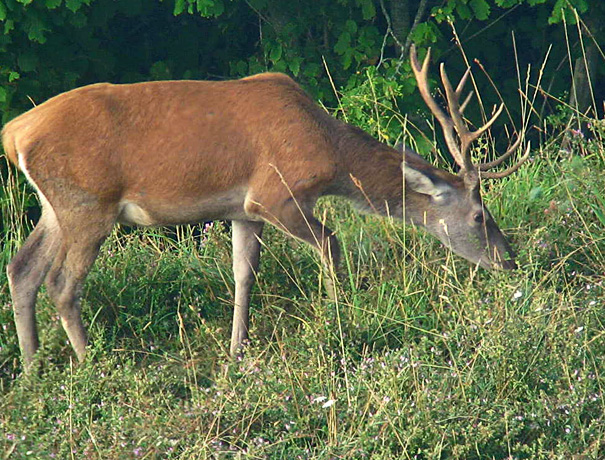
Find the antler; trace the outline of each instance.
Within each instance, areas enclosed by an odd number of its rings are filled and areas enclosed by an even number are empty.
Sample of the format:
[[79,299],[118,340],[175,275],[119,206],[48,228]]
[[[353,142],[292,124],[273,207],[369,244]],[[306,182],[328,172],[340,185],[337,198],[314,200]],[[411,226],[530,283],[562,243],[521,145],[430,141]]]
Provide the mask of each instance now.
[[[410,57],[412,66],[421,96],[435,117],[441,125],[446,143],[452,156],[461,169],[461,174],[465,175],[471,172],[484,171],[500,164],[516,151],[522,140],[521,135],[503,155],[495,160],[477,165],[473,165],[469,149],[471,144],[492,126],[504,108],[504,104],[501,104],[491,118],[482,126],[474,131],[470,131],[463,118],[464,111],[473,95],[472,90],[461,105],[460,99],[465,84],[470,74],[470,67],[464,74],[455,90],[449,80],[443,62],[440,67],[441,80],[446,93],[448,116],[431,95],[428,83],[428,70],[431,52],[430,47],[421,67],[418,59],[416,49],[413,43],[410,50]],[[502,172],[483,172],[480,177],[489,178],[497,178],[504,177],[514,172],[526,161],[529,156],[530,144],[518,163]],[[457,134],[457,141],[454,129]]]
[[504,171],[496,172],[484,172],[500,164],[514,153],[518,148],[521,142],[522,138],[520,135],[517,140],[513,144],[505,153],[496,159],[490,162],[481,163],[477,168],[482,172],[480,177],[488,179],[497,179],[505,177],[513,173],[519,169],[519,167],[527,161],[530,155],[531,143],[528,141],[527,147],[522,157],[513,165]]

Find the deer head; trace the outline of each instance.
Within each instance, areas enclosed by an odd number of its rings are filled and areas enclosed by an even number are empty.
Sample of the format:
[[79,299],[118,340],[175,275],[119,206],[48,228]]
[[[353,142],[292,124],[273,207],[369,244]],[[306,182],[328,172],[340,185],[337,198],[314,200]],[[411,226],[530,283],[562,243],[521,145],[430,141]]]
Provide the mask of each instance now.
[[421,96],[441,126],[450,153],[460,169],[457,176],[445,175],[440,170],[422,171],[413,168],[408,171],[404,162],[404,178],[414,190],[431,198],[420,224],[455,252],[468,260],[485,268],[512,269],[516,267],[513,251],[481,199],[480,186],[480,178],[492,179],[505,177],[517,170],[529,158],[530,144],[522,157],[516,164],[501,172],[488,172],[488,170],[500,164],[516,151],[522,140],[521,135],[502,156],[493,161],[479,164],[473,164],[470,149],[471,144],[490,128],[502,111],[503,105],[499,107],[491,118],[482,126],[474,131],[470,131],[462,116],[472,96],[472,91],[461,105],[460,98],[470,72],[469,68],[454,91],[442,63],[440,68],[442,81],[446,96],[448,116],[431,95],[428,83],[428,72],[430,57],[430,48],[421,66],[414,45],[410,53],[412,67]]

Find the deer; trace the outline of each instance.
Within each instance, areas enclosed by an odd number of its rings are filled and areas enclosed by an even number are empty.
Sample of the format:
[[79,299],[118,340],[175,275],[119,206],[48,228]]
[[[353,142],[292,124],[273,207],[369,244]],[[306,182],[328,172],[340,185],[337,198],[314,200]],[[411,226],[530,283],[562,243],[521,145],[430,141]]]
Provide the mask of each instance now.
[[357,127],[335,118],[313,101],[293,79],[281,73],[264,73],[230,81],[161,81],[126,84],[93,83],[58,95],[7,122],[2,131],[2,143],[8,159],[23,173],[39,197],[42,217],[24,243],[6,267],[19,345],[25,373],[32,367],[39,344],[35,314],[36,297],[43,283],[58,312],[63,327],[79,362],[86,358],[87,334],[81,315],[82,287],[103,243],[116,223],[143,226],[172,226],[221,219],[232,221],[232,247],[235,288],[230,353],[237,356],[248,339],[250,294],[258,271],[263,227],[267,223],[316,249],[324,266],[338,268],[340,253],[337,236],[313,215],[315,203],[321,196],[334,195],[347,199],[362,211],[405,219],[405,223],[421,227],[472,264],[491,270],[510,270],[516,267],[514,252],[481,199],[480,179],[504,178],[518,169],[529,156],[530,148],[509,169],[488,172],[519,150],[521,135],[502,156],[488,163],[472,163],[470,145],[493,125],[503,106],[481,127],[472,132],[462,114],[472,94],[461,104],[460,99],[470,68],[454,90],[441,64],[441,77],[447,102],[447,114],[431,94],[428,79],[430,48],[421,66],[414,46],[409,54],[420,94],[442,128],[446,144],[460,171],[456,174],[437,168],[407,147],[403,153],[379,141]]

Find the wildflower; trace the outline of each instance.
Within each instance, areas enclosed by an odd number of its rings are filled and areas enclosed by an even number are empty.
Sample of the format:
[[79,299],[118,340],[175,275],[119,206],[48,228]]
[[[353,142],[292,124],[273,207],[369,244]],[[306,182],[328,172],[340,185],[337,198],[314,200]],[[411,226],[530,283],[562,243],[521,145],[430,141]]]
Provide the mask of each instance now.
[[328,399],[322,406],[322,408],[328,408],[332,406],[336,401],[332,399]]
[[584,138],[584,136],[583,132],[579,129],[571,129],[570,131],[573,137]]
[[551,200],[549,203],[549,207],[544,210],[544,214],[549,214],[554,212],[557,211],[557,203],[555,200]]
[[512,299],[515,300],[519,299],[521,296],[522,298],[523,292],[520,290],[518,290],[513,294]]

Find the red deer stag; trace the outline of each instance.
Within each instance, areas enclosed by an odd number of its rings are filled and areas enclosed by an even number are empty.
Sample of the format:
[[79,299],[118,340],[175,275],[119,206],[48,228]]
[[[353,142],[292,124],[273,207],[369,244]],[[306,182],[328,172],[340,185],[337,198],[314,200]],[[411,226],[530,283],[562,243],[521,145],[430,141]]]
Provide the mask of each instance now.
[[479,130],[470,132],[461,117],[465,104],[459,105],[462,84],[454,91],[441,68],[450,116],[446,115],[430,94],[427,79],[429,55],[420,67],[414,48],[411,57],[420,92],[442,127],[449,150],[461,169],[458,176],[436,168],[411,151],[402,153],[379,142],[357,128],[333,118],[315,104],[295,82],[284,74],[267,73],[232,81],[166,81],[122,85],[94,84],[58,95],[7,123],[1,135],[7,157],[23,172],[39,196],[43,213],[36,227],[7,268],[18,338],[25,369],[30,367],[39,344],[35,316],[36,295],[43,281],[58,311],[63,326],[80,362],[86,355],[87,334],[81,318],[79,298],[84,281],[103,243],[116,222],[146,226],[186,224],[215,219],[232,220],[235,291],[231,353],[236,353],[248,336],[249,298],[259,260],[261,231],[266,222],[316,248],[324,263],[338,265],[339,247],[335,235],[312,215],[317,198],[328,194],[345,197],[364,210],[403,218],[422,227],[471,263],[487,268],[514,269],[512,250],[480,199],[479,178],[506,176],[521,164],[499,173],[479,172],[496,165],[518,149],[520,138],[501,159],[481,165],[472,164],[468,145],[490,127],[499,112]]

